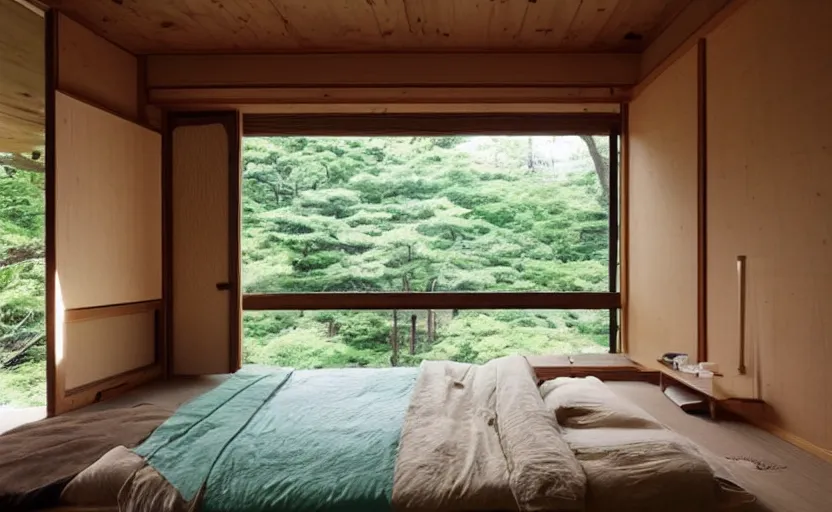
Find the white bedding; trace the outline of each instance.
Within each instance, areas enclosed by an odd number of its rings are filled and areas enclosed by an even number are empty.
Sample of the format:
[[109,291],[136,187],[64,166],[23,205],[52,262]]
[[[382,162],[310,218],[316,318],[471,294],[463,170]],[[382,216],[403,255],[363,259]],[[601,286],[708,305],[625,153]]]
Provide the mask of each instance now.
[[753,510],[755,499],[733,483],[730,475],[712,456],[684,437],[665,427],[637,406],[621,398],[595,377],[581,378],[561,378],[546,382],[539,388],[546,406],[553,411],[562,425],[564,438],[580,463],[587,479],[586,508],[587,512],[644,512],[673,510],[680,512]]

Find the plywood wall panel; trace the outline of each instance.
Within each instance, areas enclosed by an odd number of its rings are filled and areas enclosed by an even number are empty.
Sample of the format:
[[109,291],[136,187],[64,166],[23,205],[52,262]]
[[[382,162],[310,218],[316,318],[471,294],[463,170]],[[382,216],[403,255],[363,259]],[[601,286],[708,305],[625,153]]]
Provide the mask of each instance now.
[[65,327],[64,344],[65,357],[62,362],[66,391],[125,372],[150,365],[155,362],[155,329],[154,310],[138,314],[67,323]]
[[56,263],[64,309],[71,309],[159,299],[161,295],[161,139],[160,135],[58,92],[56,102]]
[[[832,102],[828,99],[832,84],[832,38],[828,35],[832,16],[832,2],[817,0],[787,2],[780,0],[758,0],[746,4],[708,37],[708,357],[719,363],[725,375],[723,385],[741,396],[753,396],[758,389],[768,406],[766,421],[825,449],[832,450],[832,373],[828,370],[832,354],[832,142]],[[747,255],[747,376],[739,376],[736,256]]]
[[172,167],[173,271],[173,374],[184,375],[227,373],[229,366],[229,291],[217,290],[217,283],[228,282],[229,272],[228,228],[229,202],[229,148],[226,128],[220,124],[176,127],[173,132],[172,141],[173,163]]
[[629,353],[637,362],[650,363],[666,351],[686,352],[695,360],[697,343],[697,66],[696,51],[692,50],[675,63],[662,75],[645,89],[630,106],[629,119],[629,287],[627,314]]
[[132,120],[136,120],[138,113],[138,70],[136,56],[118,47],[63,15],[58,15],[58,62],[57,85],[58,89],[92,102]]

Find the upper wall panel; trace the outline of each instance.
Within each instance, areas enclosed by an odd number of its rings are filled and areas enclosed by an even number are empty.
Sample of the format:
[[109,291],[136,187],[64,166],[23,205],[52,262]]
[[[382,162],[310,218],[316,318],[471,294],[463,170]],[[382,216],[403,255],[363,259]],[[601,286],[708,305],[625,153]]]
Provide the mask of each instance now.
[[64,15],[58,15],[58,62],[57,85],[59,90],[84,99],[132,120],[137,119],[138,105],[138,69],[136,57],[95,34]]
[[137,0],[86,2],[74,0],[46,0],[47,4],[59,8],[134,53],[158,53],[208,51],[290,51],[299,52],[324,51],[515,50],[600,51],[638,52],[648,45],[684,8],[699,0],[567,0],[549,1],[507,0],[493,1],[451,0],[320,1],[296,0],[226,0],[219,2],[176,0],[159,1]]
[[642,363],[650,363],[666,351],[685,352],[695,359],[697,351],[697,56],[694,48],[677,61],[652,83],[631,103],[629,117],[629,256],[629,289],[627,303],[628,338],[630,355]]
[[161,299],[161,135],[58,92],[56,99],[56,183],[55,236],[57,279],[64,308],[71,309]]

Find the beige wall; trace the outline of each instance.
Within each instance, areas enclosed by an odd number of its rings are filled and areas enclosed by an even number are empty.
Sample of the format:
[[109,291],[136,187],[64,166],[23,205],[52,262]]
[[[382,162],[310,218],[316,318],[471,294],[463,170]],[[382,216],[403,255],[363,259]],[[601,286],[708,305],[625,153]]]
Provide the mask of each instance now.
[[65,388],[69,390],[125,372],[153,364],[155,360],[155,315],[153,311],[147,311],[142,313],[77,322],[66,323],[65,332],[65,357],[64,362]]
[[629,283],[627,317],[629,353],[635,360],[646,364],[654,361],[666,351],[685,352],[696,358],[697,336],[697,57],[694,48],[670,67],[643,91],[630,107],[629,126]]
[[[707,36],[707,331],[709,360],[718,363],[725,376],[718,380],[722,389],[737,397],[761,397],[767,405],[761,421],[791,440],[832,457],[832,371],[832,242],[832,86],[832,40],[829,36],[832,5],[828,0],[750,0]],[[662,351],[681,350],[696,353],[696,172],[695,56],[688,54],[651,83],[631,105],[630,216],[630,294],[628,306],[630,351],[637,360],[650,363]],[[737,256],[747,255],[746,376],[739,375],[739,322]]]
[[56,259],[65,310],[161,299],[161,135],[62,94],[56,93]]
[[156,133],[66,95],[57,92],[55,107],[55,232],[56,340],[58,391],[71,389],[155,362],[156,332],[153,314],[87,319],[82,322],[63,324],[64,311],[157,300],[161,299],[161,136]]
[[[709,359],[718,362],[725,373],[724,386],[739,395],[752,396],[757,388],[769,405],[765,420],[827,450],[832,450],[832,372],[828,371],[832,358],[832,123],[832,64],[832,37],[828,36],[832,19],[832,3],[827,0],[757,0],[749,2],[708,37],[708,321]],[[738,377],[738,321],[736,256],[747,255],[747,311],[748,377]]]

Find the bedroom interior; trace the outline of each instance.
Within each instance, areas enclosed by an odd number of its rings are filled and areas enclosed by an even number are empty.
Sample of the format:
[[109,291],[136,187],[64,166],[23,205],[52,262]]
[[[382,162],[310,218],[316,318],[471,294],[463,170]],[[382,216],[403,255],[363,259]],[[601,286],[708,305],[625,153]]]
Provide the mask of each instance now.
[[[234,500],[252,510],[317,508],[316,499],[375,509],[532,510],[666,510],[672,497],[674,510],[824,510],[832,500],[832,376],[829,372],[832,274],[828,269],[832,209],[830,68],[832,3],[822,0],[370,1],[328,3],[299,0],[188,2],[0,0],[0,19],[32,28],[0,35],[0,156],[5,167],[44,151],[46,420],[0,418],[0,490],[0,510],[180,510],[197,502],[206,509],[232,510]],[[243,155],[251,137],[447,137],[460,136],[550,137],[590,135],[608,145],[604,273],[596,289],[558,292],[545,289],[410,292],[410,282],[390,291],[251,290],[245,285],[246,215]],[[603,315],[603,353],[523,353],[473,365],[428,356],[397,368],[295,370],[247,364],[244,330],[255,314],[387,311],[403,330],[396,349],[414,355],[416,321],[434,336],[436,312],[483,311],[583,311]],[[482,469],[464,486],[427,475],[469,471],[449,446],[469,448]],[[700,377],[662,362],[663,354],[684,354],[714,374]],[[317,475],[340,490],[311,486],[311,496],[296,493]],[[657,458],[635,462],[626,446],[644,447]],[[44,472],[36,451],[54,451],[54,469]],[[80,490],[109,486],[107,499],[98,503]],[[299,411],[282,423],[265,413],[280,408]],[[283,439],[253,451],[264,431]],[[243,477],[274,494],[257,498]],[[341,428],[317,428],[328,413]],[[308,472],[275,464],[283,456]],[[482,455],[502,449],[498,464]],[[317,408],[323,397],[341,405]],[[383,419],[368,426],[359,416]]]

